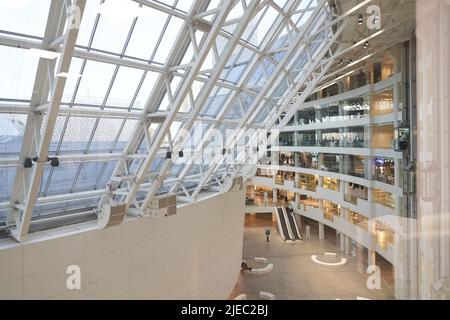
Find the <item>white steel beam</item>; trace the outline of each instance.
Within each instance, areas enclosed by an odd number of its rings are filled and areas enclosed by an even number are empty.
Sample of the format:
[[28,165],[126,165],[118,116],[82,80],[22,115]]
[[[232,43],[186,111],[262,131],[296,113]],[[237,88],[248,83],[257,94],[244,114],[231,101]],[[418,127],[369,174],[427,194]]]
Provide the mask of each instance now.
[[[269,31],[264,42],[261,47],[261,52],[267,52],[273,44],[273,38],[279,33],[281,28],[285,22],[284,15],[280,15],[274,23],[274,24]],[[241,79],[238,86],[240,88],[244,88],[246,84],[254,73],[261,56],[259,56],[251,62],[250,66],[247,69]],[[224,119],[232,104],[235,98],[240,97],[240,90],[236,90],[225,103],[225,107],[220,111],[217,117],[217,121],[220,123],[225,123]],[[170,192],[174,192],[193,166],[193,160],[191,157],[179,176],[179,182],[172,187]],[[210,138],[212,133],[216,127],[211,127],[205,134],[201,142],[196,149],[196,153],[201,151]],[[291,1],[286,4],[287,12],[295,10],[297,8],[299,1]],[[242,116],[244,116],[243,108],[242,110]],[[317,7],[313,7],[311,10],[315,9]],[[260,128],[258,125],[254,128]],[[257,92],[255,96],[259,95]]]
[[[191,42],[190,31],[189,31],[192,26],[191,23],[186,21],[183,25],[179,33],[174,45],[171,50],[168,57],[164,68],[168,70],[174,65],[181,63],[183,56]],[[142,113],[142,117],[146,117],[147,115],[156,113],[159,101],[161,101],[164,95],[166,87],[166,79],[171,73],[161,73],[148,99],[145,107]],[[148,130],[151,123],[154,123],[154,118],[150,117],[149,119],[138,122],[129,141],[123,151],[124,155],[127,155],[136,153],[143,138],[148,136]],[[197,0],[191,10],[191,15],[195,15],[199,12],[203,12],[208,6],[210,0]],[[119,163],[113,173],[112,177],[120,177],[123,173],[125,169],[122,163]],[[99,205],[100,207],[105,201],[109,201],[108,197],[102,199]],[[168,112],[164,114],[163,120],[167,117]],[[148,145],[149,147],[151,142],[150,140]],[[183,79],[187,76],[183,75]],[[204,43],[205,36],[203,40]]]
[[[308,21],[304,27],[301,33],[297,35],[287,51],[287,53],[278,65],[258,97],[253,103],[248,112],[242,120],[242,123],[239,129],[242,129],[258,115],[259,111],[262,107],[261,103],[265,96],[270,96],[284,76],[284,71],[292,61],[295,61],[295,57],[298,57],[309,44],[303,41],[307,33],[313,25],[319,23],[316,19],[324,7],[326,1],[322,1],[311,15]],[[197,187],[192,195],[194,199],[208,181],[212,174],[220,163],[228,156],[223,154],[218,160],[211,164]],[[237,130],[235,134],[230,138],[225,150],[229,150],[237,144],[242,134],[242,130]],[[302,86],[305,80],[305,76],[301,73],[303,80],[296,85],[297,89]],[[309,76],[307,71],[305,74]],[[296,53],[293,58],[293,53]],[[331,46],[332,43],[328,44]]]
[[126,198],[125,203],[128,209],[135,201],[137,193],[141,184],[142,184],[147,173],[166,136],[170,129],[170,127],[183,104],[185,99],[189,93],[196,77],[208,55],[210,50],[215,43],[218,34],[229,13],[234,6],[234,2],[230,1],[223,1],[221,9],[215,20],[212,28],[199,52],[197,59],[185,79],[173,104],[167,117],[155,137],[151,146],[149,146],[149,151],[147,157],[140,168],[138,172],[136,180],[132,185]]
[[[47,162],[49,146],[53,133],[66,81],[66,77],[58,77],[50,81],[55,82],[51,86],[51,95],[47,117],[44,124],[42,137],[37,145],[37,151],[36,155],[38,160],[34,166],[31,176],[29,188],[26,193],[24,205],[19,223],[12,232],[13,237],[20,241],[28,234],[34,207],[39,191],[45,166]],[[63,51],[59,61],[59,64],[56,70],[56,74],[63,73],[68,73],[70,66],[79,30],[80,29],[72,27],[66,31],[66,36],[63,47]],[[87,0],[78,0],[73,3],[78,7],[79,18],[81,21]],[[49,69],[48,72],[53,75],[54,70]],[[64,12],[62,20],[66,19]],[[68,21],[71,26],[73,21]],[[35,128],[36,132],[39,129]]]
[[[192,128],[196,120],[196,117],[205,105],[216,83],[233,53],[246,28],[257,12],[259,8],[260,0],[253,0],[245,10],[244,14],[235,30],[233,34],[233,39],[227,42],[227,45],[216,64],[213,75],[211,77],[210,81],[200,94],[200,96],[196,102],[193,110],[192,110],[190,118],[184,123],[183,128],[184,132],[189,132]],[[143,211],[148,205],[151,199],[160,187],[160,183],[155,183],[146,197],[141,206]],[[189,137],[184,137],[184,139],[177,141],[173,150],[175,158],[178,151],[180,151]],[[168,159],[164,164],[161,170],[163,177],[173,163],[172,159]]]

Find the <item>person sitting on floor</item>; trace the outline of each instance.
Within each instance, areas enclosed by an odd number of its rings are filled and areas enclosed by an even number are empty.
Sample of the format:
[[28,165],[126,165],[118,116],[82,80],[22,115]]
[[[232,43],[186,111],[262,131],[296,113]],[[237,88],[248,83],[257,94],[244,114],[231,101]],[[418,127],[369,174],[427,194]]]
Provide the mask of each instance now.
[[253,269],[249,267],[248,266],[245,260],[243,260],[241,264],[241,267],[242,271],[250,271]]

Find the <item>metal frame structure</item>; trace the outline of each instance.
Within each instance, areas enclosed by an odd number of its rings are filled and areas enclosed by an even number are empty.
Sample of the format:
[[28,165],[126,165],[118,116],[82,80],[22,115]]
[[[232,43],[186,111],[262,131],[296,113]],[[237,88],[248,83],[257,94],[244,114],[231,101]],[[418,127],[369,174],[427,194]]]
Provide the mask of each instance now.
[[[151,0],[128,0],[127,4],[138,10],[149,10],[164,16],[160,34],[146,59],[129,54],[130,46],[136,42],[136,31],[146,17],[131,16],[119,50],[101,48],[97,40],[105,36],[102,26],[103,14],[95,12],[85,0],[51,0],[45,34],[40,37],[0,29],[0,47],[11,47],[17,50],[37,49],[55,52],[60,55],[58,64],[55,60],[40,59],[30,100],[0,98],[0,114],[22,115],[27,118],[19,154],[7,154],[0,159],[0,168],[16,168],[9,201],[0,202],[0,213],[7,211],[6,223],[16,241],[23,241],[35,218],[46,218],[46,208],[58,207],[57,217],[67,212],[91,210],[112,202],[126,203],[130,214],[144,214],[151,199],[160,193],[177,193],[180,200],[195,201],[204,188],[215,190],[227,179],[233,178],[246,170],[245,166],[223,164],[229,153],[235,150],[245,134],[244,129],[283,129],[292,114],[324,81],[371,56],[361,53],[355,63],[344,68],[337,67],[336,59],[355,51],[365,42],[393,30],[400,22],[379,32],[361,36],[356,44],[341,43],[340,39],[346,28],[347,20],[375,0],[363,0],[340,16],[328,0],[235,0],[229,1],[193,0],[189,11],[180,9],[180,0],[173,0],[171,5]],[[93,65],[109,66],[110,76],[105,83],[105,94],[97,99],[85,99],[80,92]],[[125,102],[110,102],[123,70],[130,70],[139,74],[130,99]],[[194,163],[205,151],[218,150],[213,139],[216,130],[235,129],[234,133],[225,144],[225,154],[218,154],[211,163]],[[76,5],[80,10],[81,28],[70,28],[66,9]],[[96,145],[96,139],[113,122],[118,125],[103,148]],[[80,139],[72,142],[68,137],[74,124],[87,122]],[[63,169],[48,166],[49,156],[58,158],[71,180],[65,182]],[[67,88],[68,78],[56,75],[72,73],[75,64],[80,76]],[[96,167],[88,187],[82,187],[89,167]],[[192,142],[194,133],[200,127],[202,134],[198,142]],[[24,160],[36,159],[32,168],[24,168]],[[158,60],[163,48],[167,53],[164,63]],[[59,193],[51,191],[62,181],[64,186]],[[92,16],[91,23],[85,22],[87,13]],[[100,6],[110,0],[98,0]],[[77,41],[81,32],[85,41]],[[144,98],[143,105],[136,104]],[[264,34],[257,34],[264,27]]]

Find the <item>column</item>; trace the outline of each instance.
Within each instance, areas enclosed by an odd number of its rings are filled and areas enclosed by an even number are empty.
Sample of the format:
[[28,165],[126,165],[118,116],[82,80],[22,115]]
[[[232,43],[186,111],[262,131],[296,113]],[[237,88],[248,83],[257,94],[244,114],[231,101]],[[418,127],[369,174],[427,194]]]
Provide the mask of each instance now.
[[365,259],[365,255],[364,248],[362,245],[357,242],[356,245],[356,268],[358,272],[362,273],[366,273]]
[[340,248],[341,252],[345,252],[345,235],[342,233],[340,233]]
[[325,238],[325,227],[323,223],[319,223],[319,240],[324,240]]
[[370,236],[370,241],[368,251],[368,266],[371,266],[376,265],[376,253],[377,241],[376,226],[376,222],[374,219],[370,219],[368,223],[368,231],[371,237]]
[[418,104],[417,108],[418,160],[417,172],[418,176],[418,231],[419,235],[418,274],[418,290],[420,299],[432,299],[445,298],[450,299],[450,288],[449,282],[450,276],[450,198],[449,143],[450,139],[448,127],[450,120],[449,104],[450,80],[450,47],[449,43],[450,31],[450,1],[428,0],[417,0],[417,97]]
[[351,243],[352,239],[349,236],[345,236],[345,254],[347,255],[351,255]]
[[273,189],[273,202],[275,206],[278,202],[278,191],[277,189]]

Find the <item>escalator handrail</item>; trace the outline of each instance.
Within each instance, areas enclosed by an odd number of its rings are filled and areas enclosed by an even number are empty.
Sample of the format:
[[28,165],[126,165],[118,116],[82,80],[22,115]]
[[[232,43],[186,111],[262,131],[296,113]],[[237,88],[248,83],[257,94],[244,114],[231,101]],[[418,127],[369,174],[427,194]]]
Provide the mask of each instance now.
[[285,218],[282,208],[277,208],[278,218],[280,222],[281,227],[283,232],[284,240],[293,240],[290,235],[289,232]]
[[[293,211],[288,208],[286,208],[286,212],[291,225],[291,229],[294,234],[295,238],[298,240],[303,240],[303,239],[299,231],[297,223],[294,216]],[[293,212],[290,212],[291,211]]]

